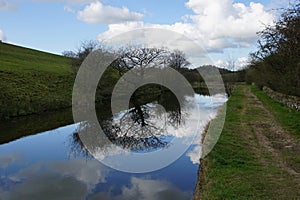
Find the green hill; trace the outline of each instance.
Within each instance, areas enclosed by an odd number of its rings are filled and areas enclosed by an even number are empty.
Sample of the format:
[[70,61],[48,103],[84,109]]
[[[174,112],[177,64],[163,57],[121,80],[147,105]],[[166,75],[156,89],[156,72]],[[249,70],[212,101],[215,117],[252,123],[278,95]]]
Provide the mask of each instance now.
[[46,111],[59,109],[71,106],[72,87],[73,87],[74,78],[71,71],[70,58],[30,49],[9,44],[4,43],[0,43],[0,119],[36,113],[40,113]]

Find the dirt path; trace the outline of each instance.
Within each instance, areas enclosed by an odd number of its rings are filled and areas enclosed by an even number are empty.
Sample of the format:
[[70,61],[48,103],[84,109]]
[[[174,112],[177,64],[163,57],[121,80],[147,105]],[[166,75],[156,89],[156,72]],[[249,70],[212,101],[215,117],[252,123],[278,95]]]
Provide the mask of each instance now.
[[[283,192],[290,192],[289,187],[300,189],[300,169],[299,164],[295,158],[300,154],[300,145],[296,138],[292,137],[285,129],[281,127],[273,115],[251,91],[249,87],[244,87],[243,90],[247,99],[242,111],[245,117],[241,120],[244,128],[251,129],[253,140],[250,139],[252,150],[258,157],[263,166],[267,168],[277,168],[279,172],[268,174],[268,178],[271,183],[276,181],[280,182],[282,180],[291,185],[282,185]],[[288,173],[290,176],[286,177]],[[289,182],[286,182],[287,178]]]
[[261,162],[267,167],[271,165],[279,168],[284,171],[293,176],[293,182],[300,186],[300,172],[299,165],[293,159],[293,155],[300,155],[300,145],[298,141],[290,135],[288,131],[281,127],[272,114],[263,104],[251,91],[249,87],[245,87],[243,89],[247,99],[247,103],[244,108],[242,112],[245,112],[246,117],[241,121],[251,129],[255,140],[249,140],[252,141],[252,150],[258,155]]
[[195,199],[295,199],[300,199],[300,142],[295,133],[289,131],[282,127],[273,114],[276,110],[262,103],[248,85],[237,85],[233,94],[227,103],[227,108],[226,119],[222,133],[216,145],[207,157],[201,160],[198,181],[195,191]]

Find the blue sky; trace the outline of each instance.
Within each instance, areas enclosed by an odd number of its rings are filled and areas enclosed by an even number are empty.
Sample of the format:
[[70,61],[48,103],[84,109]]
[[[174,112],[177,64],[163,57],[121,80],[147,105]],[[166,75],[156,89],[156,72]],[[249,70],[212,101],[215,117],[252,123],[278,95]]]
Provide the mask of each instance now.
[[255,1],[243,0],[238,1],[228,0],[155,0],[148,1],[134,0],[32,0],[0,0],[0,39],[7,42],[59,54],[65,50],[74,50],[80,46],[81,42],[86,40],[97,39],[101,40],[106,37],[139,28],[159,28],[166,29],[186,34],[190,38],[197,41],[205,41],[204,47],[216,64],[225,66],[228,59],[233,58],[237,61],[237,65],[243,66],[250,51],[254,49],[257,38],[254,33],[262,29],[262,23],[266,24],[270,24],[275,18],[276,13],[270,9],[284,5],[285,3],[281,1],[260,0]]

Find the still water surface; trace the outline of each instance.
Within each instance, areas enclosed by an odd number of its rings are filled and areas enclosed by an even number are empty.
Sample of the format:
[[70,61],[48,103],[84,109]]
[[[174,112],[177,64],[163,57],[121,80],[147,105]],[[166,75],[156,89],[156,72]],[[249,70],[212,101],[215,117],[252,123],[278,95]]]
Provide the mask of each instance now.
[[[177,147],[185,150],[175,162],[161,169],[146,173],[129,173],[120,171],[107,166],[95,159],[86,149],[78,136],[78,131],[87,127],[85,123],[73,124],[26,137],[0,145],[0,199],[82,199],[150,199],[192,199],[198,171],[201,152],[201,133],[206,125],[216,114],[218,109],[226,100],[226,95],[205,96],[197,94],[193,96],[187,96],[184,108],[178,109],[169,102],[164,111],[156,101],[126,110],[109,117],[98,117],[106,135],[114,145],[124,151],[118,151],[105,143],[94,151],[98,159],[103,161],[123,159],[127,156],[155,152],[168,152],[168,154],[176,153]],[[131,166],[144,166],[154,164],[149,162],[139,163],[133,159],[129,162]],[[163,162],[160,158],[154,162]]]

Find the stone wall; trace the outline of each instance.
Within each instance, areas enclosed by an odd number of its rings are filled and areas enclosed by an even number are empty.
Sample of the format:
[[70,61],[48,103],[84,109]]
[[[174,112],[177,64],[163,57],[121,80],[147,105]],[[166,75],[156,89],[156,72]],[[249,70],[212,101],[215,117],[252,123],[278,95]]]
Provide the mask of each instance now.
[[274,100],[283,104],[293,109],[300,110],[300,97],[286,95],[278,92],[274,91],[271,89],[265,86],[264,85],[263,90],[268,96]]

